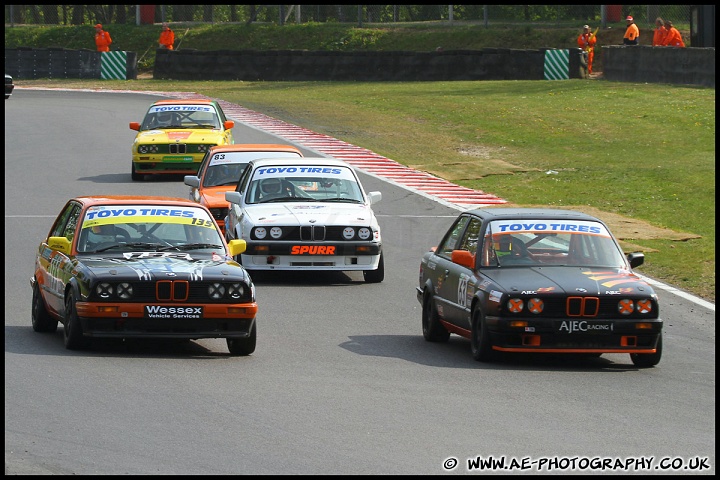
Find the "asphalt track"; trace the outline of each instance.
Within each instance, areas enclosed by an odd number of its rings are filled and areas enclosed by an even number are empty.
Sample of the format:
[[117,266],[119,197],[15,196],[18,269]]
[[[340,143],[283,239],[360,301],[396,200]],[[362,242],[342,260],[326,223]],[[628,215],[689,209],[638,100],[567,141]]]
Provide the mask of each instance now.
[[[228,117],[249,126],[280,137],[290,142],[325,155],[341,159],[368,174],[375,176],[459,210],[488,206],[499,206],[509,202],[489,193],[460,186],[425,172],[412,169],[395,161],[364,148],[356,146],[330,136],[312,131],[220,99],[216,99]],[[715,312],[715,304],[653,279],[638,275],[654,287],[661,289],[709,309]],[[198,98],[210,98],[193,92],[169,92],[121,90],[101,90],[105,92],[132,93],[141,93],[179,99]],[[29,90],[45,90],[44,88],[24,87]],[[77,91],[97,91],[92,89],[70,89]]]

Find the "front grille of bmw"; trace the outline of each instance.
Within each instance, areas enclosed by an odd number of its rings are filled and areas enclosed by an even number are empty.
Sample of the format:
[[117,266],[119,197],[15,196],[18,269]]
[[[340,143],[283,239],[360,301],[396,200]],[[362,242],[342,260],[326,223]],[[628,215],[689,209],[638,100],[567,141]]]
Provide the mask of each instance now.
[[[133,295],[127,299],[121,299],[114,293],[108,298],[101,298],[95,293],[91,299],[97,301],[114,301],[138,303],[144,302],[183,303],[243,303],[251,301],[251,290],[246,284],[241,282],[244,288],[243,296],[236,298],[231,298],[228,294],[230,284],[239,282],[205,281],[194,282],[185,280],[157,280],[159,281],[131,282]],[[221,298],[215,299],[210,296],[211,292],[215,293],[219,291],[224,292]],[[117,283],[111,291],[117,292],[118,288]]]
[[186,144],[179,144],[175,143],[177,144],[170,144],[169,147],[169,153],[174,154],[184,154],[188,152],[188,149]]
[[[544,304],[544,308],[541,316],[545,318],[549,317],[554,318],[602,319],[618,318],[619,314],[618,309],[618,302],[621,297],[597,297],[593,296],[547,297],[537,296],[533,298],[540,298]],[[658,318],[658,313],[656,305],[651,315],[641,315],[633,313],[622,318],[634,319],[641,318],[647,319]],[[526,304],[528,299],[525,297]]]
[[[296,226],[292,227],[286,226],[281,227],[283,233],[281,237],[275,239],[268,236],[262,239],[263,242],[280,241],[301,241],[305,242],[314,241],[343,242],[353,241],[357,242],[359,238],[344,238],[343,233],[345,226],[304,225],[306,226]],[[352,226],[356,232],[361,228],[370,228],[363,224],[362,226]],[[253,231],[252,239],[257,239]],[[365,241],[370,241],[374,240],[373,235],[371,238]]]

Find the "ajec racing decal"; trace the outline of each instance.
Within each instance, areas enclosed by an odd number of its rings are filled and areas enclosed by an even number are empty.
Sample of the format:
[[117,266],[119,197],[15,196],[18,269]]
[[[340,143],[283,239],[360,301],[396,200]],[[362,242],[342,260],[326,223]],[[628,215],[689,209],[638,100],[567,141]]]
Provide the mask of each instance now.
[[613,332],[613,323],[609,322],[605,323],[592,323],[582,320],[564,320],[566,321],[561,321],[558,327],[558,332],[565,333],[573,333],[577,332],[586,333],[609,333]]

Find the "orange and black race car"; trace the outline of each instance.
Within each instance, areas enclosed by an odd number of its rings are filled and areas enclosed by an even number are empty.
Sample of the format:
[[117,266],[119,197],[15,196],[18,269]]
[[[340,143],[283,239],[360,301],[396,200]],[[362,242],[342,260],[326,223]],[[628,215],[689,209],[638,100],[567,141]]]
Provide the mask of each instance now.
[[300,158],[304,155],[297,147],[285,144],[234,144],[232,145],[219,145],[211,148],[201,163],[197,175],[188,175],[184,177],[184,183],[190,187],[190,199],[208,207],[224,235],[224,228],[225,218],[228,213],[229,204],[225,198],[225,193],[235,189],[242,173],[251,160],[268,157],[279,158],[279,157]]
[[637,367],[650,367],[659,363],[662,353],[662,321],[659,317],[658,297],[651,286],[631,270],[645,262],[643,253],[630,253],[626,256],[615,238],[601,220],[583,213],[566,210],[522,208],[490,208],[471,210],[459,215],[438,244],[422,256],[416,295],[422,306],[422,329],[424,338],[431,342],[446,342],[453,333],[470,339],[472,355],[478,361],[491,361],[497,352],[556,353],[577,353],[597,356],[607,353],[627,353]]
[[132,146],[132,157],[131,178],[135,181],[144,179],[144,175],[175,174],[195,174],[204,156],[212,146],[230,144],[234,143],[232,130],[235,124],[234,120],[228,120],[217,101],[206,99],[188,99],[186,100],[160,100],[151,105],[142,122],[130,122],[129,128],[138,132]]
[[160,338],[183,339],[225,338],[231,355],[250,355],[256,348],[256,320],[257,307],[254,285],[246,270],[232,258],[245,250],[246,244],[242,239],[227,244],[207,208],[185,199],[165,197],[123,196],[87,196],[70,199],[63,208],[37,251],[34,274],[31,279],[32,295],[32,327],[37,332],[56,332],[59,323],[64,324],[64,342],[67,349],[89,348],[93,338]]

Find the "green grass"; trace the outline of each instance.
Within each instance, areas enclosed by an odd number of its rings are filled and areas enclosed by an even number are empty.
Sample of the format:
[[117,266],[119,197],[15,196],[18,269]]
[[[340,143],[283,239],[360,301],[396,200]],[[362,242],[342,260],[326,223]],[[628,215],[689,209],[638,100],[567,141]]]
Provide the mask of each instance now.
[[637,271],[712,301],[715,297],[715,89],[686,86],[610,82],[602,80],[435,82],[191,82],[151,80],[110,81],[72,80],[22,80],[20,85],[165,91],[190,91],[237,104],[371,150],[410,167],[429,172],[461,185],[498,195],[514,204],[586,209],[607,221],[627,251],[645,251],[646,263]]

